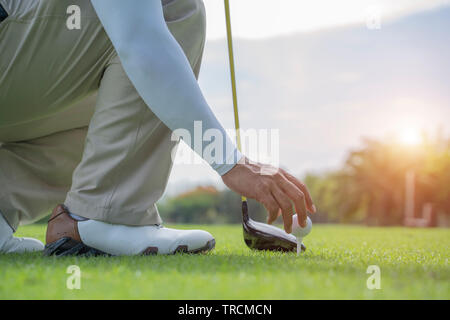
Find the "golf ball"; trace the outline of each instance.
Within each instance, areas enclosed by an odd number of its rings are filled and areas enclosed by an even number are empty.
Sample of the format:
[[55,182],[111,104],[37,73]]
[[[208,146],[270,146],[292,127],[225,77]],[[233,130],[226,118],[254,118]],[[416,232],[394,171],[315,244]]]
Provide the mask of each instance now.
[[303,238],[309,234],[311,232],[312,228],[312,222],[310,218],[308,216],[307,218],[306,225],[304,228],[299,225],[297,215],[296,213],[294,216],[293,214],[292,234],[294,235],[298,238]]

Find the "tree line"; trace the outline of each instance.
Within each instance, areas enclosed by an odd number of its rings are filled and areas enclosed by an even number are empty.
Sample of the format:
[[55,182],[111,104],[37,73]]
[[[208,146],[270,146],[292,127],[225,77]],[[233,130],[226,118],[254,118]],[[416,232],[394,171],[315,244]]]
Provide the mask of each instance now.
[[[377,140],[364,138],[360,147],[349,152],[347,157],[340,169],[319,174],[307,174],[303,180],[308,187],[318,210],[317,214],[312,216],[313,222],[332,223],[360,223],[370,225],[403,225],[405,220],[405,208],[407,200],[407,183],[411,184],[414,191],[412,199],[415,217],[420,217],[425,207],[432,211],[433,225],[448,225],[450,213],[450,139],[437,135],[434,139],[423,135],[421,143],[413,145],[403,144],[394,139]],[[240,196],[229,190],[220,191],[210,186],[196,188],[188,192],[166,200],[158,206],[165,221],[177,223],[241,223],[241,207]],[[266,221],[266,212],[262,205],[250,199],[249,205],[251,217],[260,221]],[[407,182],[407,175],[414,177]]]

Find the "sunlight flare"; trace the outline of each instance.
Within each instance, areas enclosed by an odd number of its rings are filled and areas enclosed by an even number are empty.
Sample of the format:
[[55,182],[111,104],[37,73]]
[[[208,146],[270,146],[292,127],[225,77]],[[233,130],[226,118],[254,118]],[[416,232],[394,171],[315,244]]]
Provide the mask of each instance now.
[[421,140],[421,136],[420,131],[416,128],[412,127],[408,127],[401,130],[399,136],[400,142],[406,145],[412,146],[420,144]]

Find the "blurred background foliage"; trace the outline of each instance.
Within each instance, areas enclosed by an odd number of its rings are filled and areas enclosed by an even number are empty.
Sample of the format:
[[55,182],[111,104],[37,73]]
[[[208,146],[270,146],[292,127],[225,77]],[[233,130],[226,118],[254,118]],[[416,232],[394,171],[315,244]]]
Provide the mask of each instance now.
[[[408,173],[414,172],[414,215],[420,217],[425,204],[429,204],[435,218],[431,226],[448,226],[450,211],[450,140],[438,134],[433,139],[423,133],[420,143],[408,144],[398,142],[394,137],[383,141],[364,139],[360,148],[350,151],[341,168],[321,174],[307,174],[303,179],[310,191],[319,213],[312,216],[313,222],[330,223],[354,223],[383,226],[404,224],[406,179]],[[239,223],[241,219],[241,211],[240,196],[228,190],[220,191],[211,186],[203,186],[164,201],[158,206],[165,221],[179,223]],[[254,219],[265,222],[266,214],[263,205],[251,200],[249,204],[251,214]]]

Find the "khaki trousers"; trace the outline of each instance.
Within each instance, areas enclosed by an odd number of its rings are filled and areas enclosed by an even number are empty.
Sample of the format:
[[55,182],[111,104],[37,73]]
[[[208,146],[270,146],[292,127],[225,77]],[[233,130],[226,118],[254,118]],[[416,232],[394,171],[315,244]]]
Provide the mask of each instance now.
[[[128,78],[89,0],[0,0],[9,15],[0,25],[0,211],[15,230],[19,225],[33,222],[47,214],[56,204],[64,202],[73,213],[92,219],[124,225],[148,225],[162,223],[155,204],[163,194],[172,165],[171,155],[178,142],[171,140],[171,132],[151,111],[138,94]],[[163,0],[164,14],[168,27],[183,49],[196,75],[198,76],[205,39],[205,14],[202,0]],[[75,3],[81,8],[81,29],[69,30],[66,25],[68,7]]]

